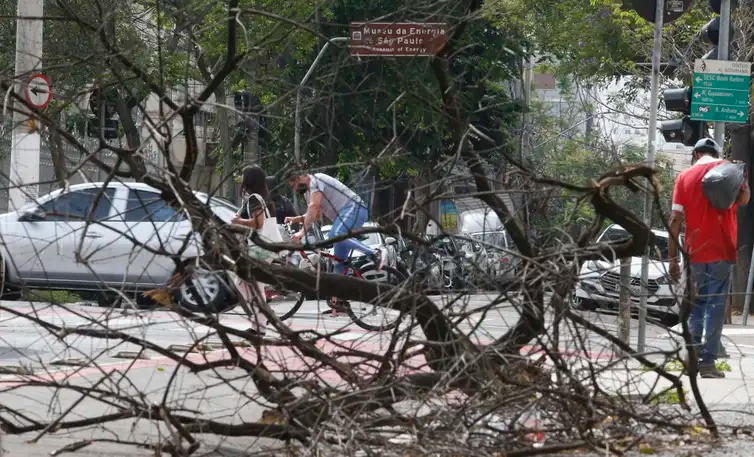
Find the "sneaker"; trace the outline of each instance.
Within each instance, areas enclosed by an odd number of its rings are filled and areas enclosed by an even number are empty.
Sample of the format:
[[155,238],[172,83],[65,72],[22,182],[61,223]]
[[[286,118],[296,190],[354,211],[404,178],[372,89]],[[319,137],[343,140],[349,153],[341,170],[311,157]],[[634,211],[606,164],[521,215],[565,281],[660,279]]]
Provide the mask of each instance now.
[[725,373],[717,369],[714,364],[700,364],[699,369],[700,377],[707,379],[716,379],[725,378]]

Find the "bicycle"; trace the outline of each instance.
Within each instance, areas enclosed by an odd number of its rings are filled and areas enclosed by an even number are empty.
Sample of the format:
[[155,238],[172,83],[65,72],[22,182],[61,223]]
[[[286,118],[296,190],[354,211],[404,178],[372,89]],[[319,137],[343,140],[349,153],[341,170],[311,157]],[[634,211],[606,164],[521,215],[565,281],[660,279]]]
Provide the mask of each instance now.
[[[236,307],[242,297],[250,297],[249,284],[224,267],[212,267],[195,259],[188,274],[176,275],[174,279],[174,301],[188,311],[198,313],[208,309],[213,312],[222,313],[229,311]],[[272,283],[266,287],[267,302],[280,320],[290,319],[299,311],[307,298],[324,299],[334,316],[339,311],[344,311],[356,325],[366,330],[381,331],[393,329],[397,325],[400,312],[386,307],[364,303],[356,307],[347,302],[333,301],[332,297],[307,297],[304,293],[294,292],[291,300],[276,301],[268,299],[278,293],[288,299],[291,295]],[[332,272],[335,262],[342,262],[340,258],[324,250],[309,255],[303,245],[301,249],[282,256],[274,262],[280,264],[306,268],[312,271],[321,271]],[[372,261],[362,266],[354,265],[354,258],[350,257],[344,261],[346,268],[344,273],[365,280],[387,282],[395,287],[406,280],[406,276],[395,268],[385,265],[380,271]],[[391,317],[374,325],[366,320],[371,316],[377,316],[378,307]],[[368,306],[373,306],[372,310],[362,317],[356,311],[363,311]],[[315,240],[325,238],[315,229]],[[285,226],[286,235],[290,240],[290,227]],[[288,310],[280,309],[287,305],[292,305]],[[293,260],[298,255],[299,261]]]
[[[345,260],[323,249],[309,254],[303,248],[294,252],[301,258],[298,262],[292,261],[293,253],[283,257],[281,263],[294,265],[300,268],[302,262],[308,263],[307,269],[315,271],[319,269],[325,272],[332,273],[336,261],[345,264],[344,276],[351,276],[368,281],[385,282],[393,286],[398,286],[406,280],[406,276],[395,267],[384,265],[380,271],[374,262],[368,262],[362,266],[355,264],[361,260],[355,260],[352,256]],[[363,303],[359,305],[339,300],[335,300],[334,297],[322,296],[315,297],[325,301],[330,309],[324,313],[330,312],[332,317],[341,311],[345,312],[354,323],[365,330],[374,331],[383,331],[393,329],[397,325],[400,315],[399,311],[389,308],[369,303]],[[276,309],[281,307],[273,300],[269,300],[271,294],[278,293],[285,295],[285,291],[277,289],[274,285],[269,285],[268,302],[281,320],[289,319],[297,313],[307,298],[304,293],[298,293],[292,301],[292,306],[287,311],[281,312]],[[377,316],[378,309],[383,311],[390,317],[377,324],[368,323],[367,319],[371,316]],[[364,315],[358,315],[356,311],[363,311],[369,307],[373,308]],[[321,233],[315,230],[316,238],[324,239]],[[290,236],[290,228],[286,226],[287,235]],[[287,299],[284,303],[291,303]]]

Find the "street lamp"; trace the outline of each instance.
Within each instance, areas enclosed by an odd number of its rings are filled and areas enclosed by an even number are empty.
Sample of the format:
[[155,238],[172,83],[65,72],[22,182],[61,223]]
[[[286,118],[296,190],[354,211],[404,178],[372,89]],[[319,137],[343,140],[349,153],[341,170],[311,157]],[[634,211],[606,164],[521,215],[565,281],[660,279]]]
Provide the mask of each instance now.
[[327,41],[322,48],[315,59],[297,88],[296,100],[295,117],[294,148],[294,157],[296,166],[301,165],[300,137],[301,129],[301,116],[302,90],[304,86],[313,73],[314,69],[319,63],[331,43],[335,43],[347,41],[349,37],[335,37]]
[[[301,155],[301,127],[302,129],[301,118],[302,91],[304,86],[313,73],[314,70],[321,60],[325,52],[329,47],[331,43],[346,42],[349,38],[347,37],[336,37],[330,39],[325,43],[298,86],[296,96],[294,136],[294,161],[296,168],[302,165]],[[293,198],[294,208],[297,214],[302,214],[301,210],[299,200],[294,193]]]

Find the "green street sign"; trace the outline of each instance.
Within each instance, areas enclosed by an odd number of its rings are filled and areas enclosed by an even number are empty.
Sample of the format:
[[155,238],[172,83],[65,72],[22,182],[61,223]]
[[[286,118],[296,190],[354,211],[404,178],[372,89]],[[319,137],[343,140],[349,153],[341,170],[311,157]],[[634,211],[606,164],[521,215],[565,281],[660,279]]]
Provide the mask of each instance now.
[[741,123],[747,123],[750,91],[751,64],[747,62],[742,62],[696,59],[694,71],[690,119],[698,121]]

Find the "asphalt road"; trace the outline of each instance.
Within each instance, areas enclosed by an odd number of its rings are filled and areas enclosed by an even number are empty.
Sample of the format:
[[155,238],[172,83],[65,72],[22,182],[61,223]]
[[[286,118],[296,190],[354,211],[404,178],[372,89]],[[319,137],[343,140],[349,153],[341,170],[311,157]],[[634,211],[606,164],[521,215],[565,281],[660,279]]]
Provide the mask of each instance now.
[[[114,412],[114,407],[105,401],[80,400],[80,393],[47,385],[52,383],[87,386],[99,381],[110,390],[157,404],[163,401],[171,406],[202,411],[205,415],[224,421],[257,421],[265,408],[254,397],[255,387],[236,369],[226,368],[193,374],[184,369],[177,370],[174,361],[153,351],[145,351],[146,358],[133,359],[137,346],[114,339],[97,339],[69,335],[60,340],[43,327],[42,322],[69,328],[107,328],[120,331],[175,351],[198,363],[227,356],[224,350],[186,354],[186,347],[201,339],[210,343],[219,340],[207,327],[191,323],[168,311],[131,311],[106,309],[80,304],[62,306],[40,303],[2,302],[0,313],[0,374],[0,393],[0,405],[16,408],[41,421],[55,419],[74,405],[74,410],[65,421]],[[154,441],[171,433],[167,426],[127,419],[70,433],[65,430],[46,434],[33,444],[29,443],[39,432],[3,436],[0,444],[9,455],[42,456],[79,440],[102,439],[141,442]],[[295,331],[311,331],[332,336],[318,346],[333,353],[346,346],[373,353],[386,350],[391,335],[365,331],[353,324],[345,314],[338,317],[321,316],[322,304],[312,301],[306,303],[293,319],[285,322]],[[481,344],[490,343],[504,334],[517,319],[518,313],[514,305],[506,301],[483,313],[478,311],[463,319],[458,327]],[[268,441],[246,438],[228,439],[207,434],[201,435],[204,452],[217,451],[200,455],[242,455],[245,450],[274,444]],[[310,370],[309,361],[289,349],[272,346],[263,354],[268,368],[280,375]],[[574,333],[563,329],[560,349],[571,358],[610,359],[612,346],[600,336],[589,334],[587,351],[576,351]],[[739,362],[754,354],[754,330],[734,326],[727,329],[732,362]],[[96,442],[78,451],[74,455],[148,456],[155,451],[105,442]],[[437,304],[460,316],[472,310],[482,310],[496,297],[473,294],[455,302],[437,297]],[[647,352],[669,349],[675,345],[667,330],[650,324],[647,329]],[[612,333],[617,333],[617,317],[607,314],[583,313],[589,320]],[[230,312],[221,317],[222,324],[241,329],[249,328],[249,321],[239,313]],[[19,376],[11,373],[20,367],[32,372],[41,385],[19,387]],[[721,397],[720,405],[749,402],[748,390],[734,399]],[[316,373],[327,382],[337,382],[339,378],[330,372],[321,370]],[[248,358],[255,357],[253,348],[240,348]],[[408,369],[422,370],[423,360],[418,360],[415,367],[409,363]],[[638,333],[635,319],[631,331],[634,342]],[[410,338],[421,340],[421,332],[415,329]],[[719,384],[709,384],[710,393],[721,389]],[[271,328],[266,337],[275,340],[276,334]],[[77,366],[57,365],[60,361]],[[748,374],[742,369],[741,381]],[[734,341],[740,351],[732,349]]]

